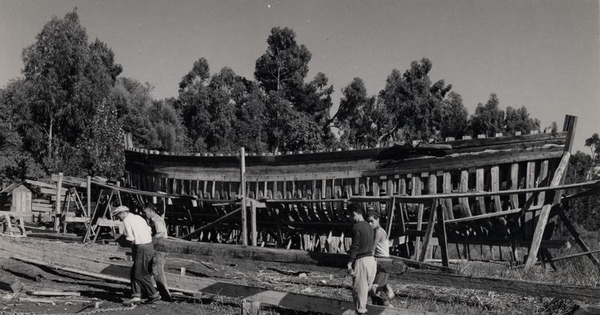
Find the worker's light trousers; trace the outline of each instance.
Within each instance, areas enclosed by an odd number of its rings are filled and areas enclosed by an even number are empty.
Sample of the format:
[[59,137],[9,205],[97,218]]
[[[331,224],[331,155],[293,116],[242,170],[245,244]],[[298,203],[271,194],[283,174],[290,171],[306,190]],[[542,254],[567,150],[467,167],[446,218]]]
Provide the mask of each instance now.
[[356,312],[359,314],[363,314],[367,312],[366,306],[368,299],[368,295],[370,288],[374,281],[377,269],[377,265],[374,256],[367,256],[355,260],[353,268],[354,272],[353,285],[353,298]]

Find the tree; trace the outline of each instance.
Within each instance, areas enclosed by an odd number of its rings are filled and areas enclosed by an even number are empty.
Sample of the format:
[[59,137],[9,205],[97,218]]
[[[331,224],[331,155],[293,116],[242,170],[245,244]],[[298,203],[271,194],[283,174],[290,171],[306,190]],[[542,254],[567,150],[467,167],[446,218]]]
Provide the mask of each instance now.
[[469,126],[468,112],[464,105],[460,94],[454,92],[450,92],[447,98],[442,101],[440,108],[441,112],[434,115],[441,118],[439,125],[441,139],[445,139],[447,137],[456,137],[454,138],[462,137],[466,132]]
[[528,133],[533,130],[539,130],[540,126],[540,121],[537,119],[531,118],[525,106],[520,107],[522,108],[514,109],[509,106],[506,110],[506,114],[505,123],[506,129],[504,130],[508,133],[514,134],[515,132],[520,131],[524,133]]
[[79,175],[83,175],[87,174],[93,176],[97,175],[112,178],[118,178],[124,173],[125,158],[124,154],[123,129],[121,126],[121,122],[118,118],[116,108],[105,102],[95,107],[95,112],[92,120],[89,126],[85,131],[78,148],[81,153],[81,157],[84,168],[79,170]]
[[265,53],[256,60],[254,76],[266,93],[273,91],[280,91],[288,101],[295,103],[294,95],[295,97],[303,87],[305,78],[309,70],[308,65],[312,55],[304,45],[298,45],[295,38],[297,34],[291,29],[286,27],[284,28],[275,27],[271,29],[271,35],[267,38],[268,47]]
[[417,140],[425,140],[438,138],[440,133],[442,117],[440,116],[443,111],[439,109],[443,100],[453,86],[445,84],[444,79],[432,84],[429,74],[432,68],[432,62],[424,57],[420,62],[412,61],[410,68],[401,75],[399,71],[394,69],[387,79],[385,88],[379,92],[379,98],[390,115],[390,128],[380,137],[379,142],[386,140],[402,140],[406,141]]
[[27,134],[32,124],[28,122],[27,97],[24,80],[12,80],[5,89],[0,89],[0,181],[10,181],[30,179],[36,179],[43,176],[44,172],[40,164],[36,162],[30,153],[27,149],[27,144],[24,143],[22,134]]
[[343,147],[374,147],[377,143],[388,123],[387,117],[380,106],[379,107],[374,96],[368,96],[363,80],[359,78],[354,78],[352,82],[342,90],[343,97],[340,101],[340,105],[338,110],[332,118],[336,127],[340,129],[341,133],[340,142]]
[[329,112],[332,106],[332,102],[331,95],[334,90],[332,85],[328,85],[328,79],[325,74],[319,72],[312,81],[307,84],[300,90],[295,92],[298,93],[293,97],[297,102],[294,108],[300,112],[302,112],[312,117],[317,124],[323,127],[323,131],[326,132],[329,130]]
[[600,138],[598,133],[594,133],[591,137],[585,140],[585,146],[590,147],[591,151],[591,158],[592,166],[589,171],[588,175],[588,179],[596,179],[600,178]]
[[479,103],[471,120],[471,127],[474,135],[484,134],[488,136],[493,136],[497,133],[503,132],[505,129],[504,125],[505,121],[504,115],[504,111],[499,109],[499,100],[496,94],[492,93],[486,104]]
[[24,68],[23,73],[31,96],[30,107],[32,122],[39,125],[46,139],[46,149],[35,153],[46,158],[44,164],[50,170],[71,168],[78,160],[76,148],[84,132],[92,122],[97,111],[96,107],[107,101],[110,91],[122,69],[120,65],[114,63],[114,54],[105,44],[97,40],[89,45],[85,29],[80,25],[76,9],[61,19],[55,17],[43,27],[42,31],[37,35],[35,43],[24,49],[23,54]]
[[266,104],[266,111],[268,119],[267,130],[269,148],[274,151],[285,151],[316,150],[324,148],[322,130],[312,118],[305,114],[294,110],[291,106],[290,102],[283,97],[281,92],[273,91],[268,96]]
[[[597,231],[600,227],[600,201],[600,197],[597,193],[581,198],[575,198],[568,201],[567,206],[569,210],[566,214],[570,220],[576,223],[580,226],[589,231]],[[579,151],[572,155],[569,161],[569,166],[567,170],[565,183],[568,184],[587,181],[594,179],[598,179],[598,173],[594,174],[594,170],[596,170],[598,165],[592,156]],[[586,140],[586,146],[588,143],[590,139],[590,147],[594,139],[598,139],[598,134],[595,134]],[[566,194],[575,194],[581,192],[583,189],[571,189]]]
[[235,135],[234,139],[237,147],[245,147],[248,152],[264,152],[268,150],[268,136],[267,127],[269,118],[267,114],[266,97],[255,82],[246,81],[246,91],[242,98],[237,101],[236,114],[236,119],[233,125]]
[[179,85],[179,95],[176,104],[176,108],[181,114],[183,118],[183,122],[188,134],[187,135],[191,143],[191,150],[196,151],[203,151],[207,150],[205,126],[210,123],[211,118],[207,108],[209,100],[208,81],[210,75],[208,62],[205,58],[201,58],[195,62],[191,71],[183,77]]
[[153,101],[151,94],[153,88],[148,83],[143,84],[133,78],[122,77],[117,80],[110,97],[111,101],[117,110],[117,116],[122,122],[123,129],[125,133],[130,133],[132,136],[133,146],[151,149],[158,149],[161,147],[160,142],[155,131],[155,127],[149,118],[147,112],[152,105]]

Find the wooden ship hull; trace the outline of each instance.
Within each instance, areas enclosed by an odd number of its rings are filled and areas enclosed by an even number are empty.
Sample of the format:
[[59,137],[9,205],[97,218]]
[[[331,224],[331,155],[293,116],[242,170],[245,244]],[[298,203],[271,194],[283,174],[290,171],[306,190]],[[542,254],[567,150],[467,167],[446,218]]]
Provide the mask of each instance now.
[[[550,240],[554,223],[549,210],[559,203],[561,194],[558,189],[534,190],[563,183],[577,117],[567,116],[563,131],[522,135],[470,138],[429,144],[328,152],[298,152],[294,154],[248,154],[240,155],[190,154],[178,155],[129,147],[126,151],[127,186],[139,190],[166,194],[154,196],[153,201],[166,209],[166,221],[173,236],[210,242],[237,243],[339,253],[345,253],[349,246],[352,222],[346,207],[347,202],[354,201],[377,208],[382,214],[381,222],[392,241],[394,254],[421,259],[433,258],[440,234],[444,234],[443,247],[447,247],[448,243],[499,246],[502,257],[502,246],[513,248],[503,257],[518,260],[520,247],[556,248],[566,243]],[[460,250],[456,245],[458,258],[471,258],[469,248]],[[433,226],[440,220],[436,212],[439,207],[445,231]],[[543,226],[538,228],[541,213]],[[183,197],[167,199],[166,195]],[[491,259],[499,259],[490,251]],[[242,233],[248,226],[250,234]]]

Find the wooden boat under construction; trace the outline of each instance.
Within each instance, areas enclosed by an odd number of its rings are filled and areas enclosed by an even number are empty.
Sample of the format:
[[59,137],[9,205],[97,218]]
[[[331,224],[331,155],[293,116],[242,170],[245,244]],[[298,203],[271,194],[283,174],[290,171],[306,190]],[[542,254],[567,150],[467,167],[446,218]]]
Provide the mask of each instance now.
[[[195,154],[177,155],[128,147],[126,151],[127,185],[138,190],[190,197],[168,198],[155,195],[154,201],[166,208],[166,219],[173,236],[211,242],[223,242],[273,246],[343,254],[349,246],[349,234],[352,223],[345,206],[349,202],[358,202],[378,208],[396,254],[424,261],[436,251],[446,266],[448,261],[448,243],[467,245],[453,253],[463,259],[471,256],[468,244],[511,247],[502,258],[518,261],[526,257],[518,252],[521,247],[528,247],[527,266],[531,267],[539,258],[550,258],[547,249],[563,246],[565,241],[550,239],[558,217],[565,223],[564,209],[559,206],[577,118],[567,115],[562,132],[521,134],[488,138],[481,136],[431,144],[423,143],[407,146],[327,152],[298,152],[294,154],[241,154],[235,155]],[[579,187],[597,189],[596,183],[582,183]],[[590,249],[578,239],[584,252]],[[590,254],[590,258],[597,264],[597,259]],[[501,249],[495,256],[504,255]]]

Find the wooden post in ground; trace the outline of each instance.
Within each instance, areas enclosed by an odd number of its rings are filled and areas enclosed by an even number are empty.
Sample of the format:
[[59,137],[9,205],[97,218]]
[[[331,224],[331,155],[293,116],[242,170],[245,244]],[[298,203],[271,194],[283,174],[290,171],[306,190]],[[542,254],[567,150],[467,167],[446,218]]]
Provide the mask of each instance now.
[[257,246],[257,224],[256,217],[257,219],[256,213],[257,209],[255,200],[254,202],[253,200],[251,203],[251,242],[252,246]]
[[424,262],[425,258],[427,254],[430,241],[433,234],[436,214],[437,200],[433,199],[430,209],[428,221],[425,236],[423,240],[422,247],[417,258],[419,262]]
[[241,196],[241,212],[242,218],[241,222],[242,228],[241,226],[242,236],[242,244],[246,246],[248,245],[247,217],[246,200],[245,174],[245,148],[241,146],[240,151],[240,174]]
[[242,302],[241,315],[259,315],[260,313],[261,304],[260,301],[249,301],[243,300]]
[[56,189],[56,204],[54,220],[54,231],[59,231],[60,227],[60,215],[62,210],[61,207],[61,192],[63,176],[63,172],[58,174],[58,179]]
[[441,204],[436,207],[438,226],[437,230],[438,238],[438,243],[441,250],[442,262],[443,267],[449,267],[449,261],[447,245],[447,237],[445,223],[444,212],[443,208]]

